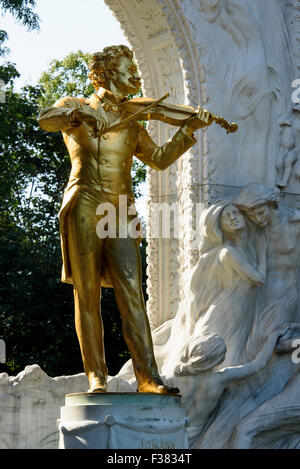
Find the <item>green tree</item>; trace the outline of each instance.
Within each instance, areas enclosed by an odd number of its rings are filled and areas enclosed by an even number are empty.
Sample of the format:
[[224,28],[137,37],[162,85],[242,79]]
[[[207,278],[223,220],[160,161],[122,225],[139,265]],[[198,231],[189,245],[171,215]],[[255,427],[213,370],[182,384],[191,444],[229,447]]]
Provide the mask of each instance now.
[[[62,352],[59,348],[59,341],[64,337],[66,346],[74,339],[69,335],[72,297],[70,289],[62,289],[59,280],[60,260],[57,215],[60,203],[60,193],[65,182],[65,177],[70,165],[58,135],[54,134],[44,135],[37,122],[37,99],[39,95],[38,89],[30,87],[16,94],[11,87],[6,93],[6,102],[0,105],[0,118],[2,124],[0,128],[0,172],[1,176],[0,195],[0,265],[1,276],[0,297],[0,337],[6,341],[8,360],[7,371],[14,374],[22,369],[26,364],[38,363],[50,372],[57,367],[59,372]],[[12,67],[5,70],[10,73],[10,81],[15,73]],[[70,351],[76,355],[75,343]],[[59,331],[65,326],[66,332]]]
[[75,53],[70,53],[62,60],[53,60],[50,64],[49,69],[43,73],[39,81],[41,88],[41,97],[39,101],[40,106],[43,107],[51,105],[63,96],[69,96],[88,97],[95,91],[88,78],[88,64],[91,59],[91,54],[84,53],[80,50]]

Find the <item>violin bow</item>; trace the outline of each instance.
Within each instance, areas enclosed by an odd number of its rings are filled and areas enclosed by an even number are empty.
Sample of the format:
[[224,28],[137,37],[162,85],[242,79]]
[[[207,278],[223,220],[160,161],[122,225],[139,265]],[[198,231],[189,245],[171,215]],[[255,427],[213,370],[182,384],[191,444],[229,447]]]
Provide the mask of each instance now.
[[[170,93],[166,93],[166,94],[149,105],[124,119],[120,121],[115,122],[105,129],[104,130],[101,134],[103,134],[110,131],[111,130],[128,123],[129,122],[133,120],[137,120],[138,117],[140,117],[148,111],[166,99],[170,96]],[[96,135],[99,136],[99,134]]]
[[143,109],[135,113],[120,121],[116,121],[103,131],[101,132],[95,131],[94,136],[94,138],[98,138],[97,149],[97,157],[99,161],[100,149],[100,139],[103,134],[113,129],[123,125],[126,124],[132,120],[136,119],[137,117],[141,116],[146,112],[144,111],[148,111],[155,106],[170,96],[170,93],[166,93],[166,94]]
[[[140,117],[149,111],[154,107],[169,97],[171,93],[166,93],[165,95],[158,99],[154,101],[150,104],[144,108],[138,111],[124,119],[120,121],[115,122],[105,129],[100,133],[96,131],[95,135],[95,139],[96,138],[107,132],[125,124],[133,120],[137,120],[138,117]],[[222,127],[229,133],[233,133],[237,131],[238,127],[237,123],[231,123],[224,119],[224,118],[213,113],[210,113],[214,122]],[[205,111],[200,105],[196,111],[195,109],[195,115],[201,111]]]

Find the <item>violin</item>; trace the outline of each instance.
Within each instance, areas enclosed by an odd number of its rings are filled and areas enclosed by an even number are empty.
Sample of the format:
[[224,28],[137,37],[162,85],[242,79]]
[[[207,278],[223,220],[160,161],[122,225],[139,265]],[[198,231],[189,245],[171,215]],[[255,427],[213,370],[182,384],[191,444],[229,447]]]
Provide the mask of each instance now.
[[[158,120],[174,126],[181,126],[189,118],[198,114],[198,113],[204,109],[199,106],[197,111],[192,106],[184,105],[176,105],[162,102],[171,95],[168,92],[167,94],[157,100],[151,98],[143,97],[134,98],[119,105],[129,113],[128,117],[122,120],[115,122],[103,132],[107,132],[115,128],[123,125],[133,120]],[[227,133],[233,133],[237,131],[238,127],[237,123],[231,123],[219,116],[213,113],[210,113],[214,122],[219,125],[227,131]]]

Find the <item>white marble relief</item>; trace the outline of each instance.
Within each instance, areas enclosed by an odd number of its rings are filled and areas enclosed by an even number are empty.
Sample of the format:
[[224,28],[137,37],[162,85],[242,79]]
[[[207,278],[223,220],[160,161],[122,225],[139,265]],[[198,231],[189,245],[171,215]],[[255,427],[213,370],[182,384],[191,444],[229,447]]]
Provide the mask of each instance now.
[[[299,247],[300,221],[299,212],[283,207],[279,201],[279,189],[271,189],[258,182],[243,187],[233,200],[217,202],[203,212],[200,229],[203,236],[196,265],[187,275],[185,297],[180,304],[176,316],[153,331],[155,353],[161,373],[181,389],[184,404],[191,420],[189,431],[191,446],[201,448],[256,447],[258,441],[264,441],[261,431],[257,441],[244,434],[248,427],[244,426],[259,420],[259,408],[268,408],[267,401],[278,402],[278,418],[283,419],[284,409],[293,407],[296,412],[289,411],[286,415],[286,426],[291,429],[299,419],[299,403],[294,393],[289,394],[289,382],[296,379],[300,369],[299,360],[294,360],[292,355],[300,341],[300,324],[298,291],[299,271]],[[268,447],[277,447],[280,423],[276,421],[276,412],[273,408],[272,421],[274,432],[266,436]],[[135,380],[129,361],[118,375],[133,384]],[[285,434],[285,441],[288,446],[292,444]],[[281,399],[274,397],[282,393],[285,397]]]

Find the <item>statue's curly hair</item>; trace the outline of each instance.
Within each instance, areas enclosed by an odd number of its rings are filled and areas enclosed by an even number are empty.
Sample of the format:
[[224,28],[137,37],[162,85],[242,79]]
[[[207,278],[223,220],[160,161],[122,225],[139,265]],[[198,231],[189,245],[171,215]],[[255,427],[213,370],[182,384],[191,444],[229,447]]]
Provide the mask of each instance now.
[[133,53],[127,46],[123,45],[116,46],[111,46],[104,48],[102,52],[97,52],[93,54],[92,59],[89,65],[90,72],[88,76],[95,90],[97,90],[101,87],[105,88],[109,81],[117,79],[117,68],[119,64],[121,57],[127,57],[133,60]]

